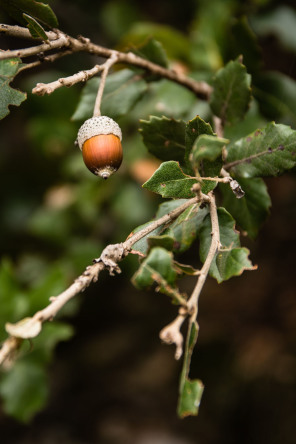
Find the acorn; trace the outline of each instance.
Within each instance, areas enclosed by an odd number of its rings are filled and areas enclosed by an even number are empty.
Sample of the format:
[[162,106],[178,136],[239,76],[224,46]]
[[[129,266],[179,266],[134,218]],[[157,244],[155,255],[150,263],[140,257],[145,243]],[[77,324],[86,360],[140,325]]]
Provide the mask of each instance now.
[[122,138],[122,133],[118,124],[112,119],[106,116],[96,116],[85,121],[78,131],[77,140],[79,147],[82,151],[83,159],[86,166],[92,173],[101,177],[106,180],[114,173],[117,171],[121,164],[123,155],[121,142]]

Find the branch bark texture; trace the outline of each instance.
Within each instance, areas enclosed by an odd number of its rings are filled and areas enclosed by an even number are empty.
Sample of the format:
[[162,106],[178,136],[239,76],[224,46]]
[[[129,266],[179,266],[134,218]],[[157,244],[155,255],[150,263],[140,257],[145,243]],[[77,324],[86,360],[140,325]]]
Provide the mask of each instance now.
[[[115,56],[117,62],[139,67],[152,73],[173,81],[182,85],[195,93],[197,97],[207,100],[211,94],[212,88],[205,82],[199,82],[187,76],[170,69],[165,68],[136,55],[131,52],[126,53],[109,49],[93,43],[89,39],[82,37],[78,38],[74,38],[60,31],[52,32],[51,30],[47,35],[49,42],[27,48],[10,51],[11,50],[0,52],[0,60],[16,57],[24,58],[40,54],[41,52],[45,52],[56,49],[61,49],[69,51],[73,53],[80,52],[84,52],[109,59]],[[12,26],[0,24],[0,32],[12,36],[25,39],[33,39],[28,29],[17,26]],[[53,92],[52,86],[47,90],[44,88],[35,90],[34,93],[42,95],[43,94]]]

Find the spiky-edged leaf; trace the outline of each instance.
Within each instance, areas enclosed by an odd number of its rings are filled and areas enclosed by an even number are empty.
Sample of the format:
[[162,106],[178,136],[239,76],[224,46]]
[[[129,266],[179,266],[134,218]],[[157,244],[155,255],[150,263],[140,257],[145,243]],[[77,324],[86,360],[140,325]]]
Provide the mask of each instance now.
[[245,66],[238,61],[230,61],[226,66],[218,71],[213,82],[213,91],[210,104],[214,114],[220,117],[224,123],[233,124],[242,119],[248,109],[251,97],[251,88],[250,90],[251,77],[247,72]]
[[265,176],[276,176],[292,168],[296,165],[296,131],[285,125],[272,122],[262,129],[257,130],[251,134],[229,145],[226,163],[226,168],[233,176],[247,178]]
[[175,160],[180,162],[184,162],[185,148],[185,122],[181,120],[170,119],[166,117],[161,117],[151,116],[149,121],[143,120],[140,121],[140,128],[139,130],[143,138],[143,141],[149,152],[158,158],[164,161]]
[[200,116],[196,116],[196,117],[188,122],[187,121],[185,132],[185,162],[188,163],[189,161],[189,157],[194,143],[199,136],[203,134],[211,135],[215,135],[212,129],[210,124],[204,121]]
[[0,60],[0,119],[2,119],[9,114],[9,105],[19,106],[26,99],[27,95],[21,91],[11,88],[9,84],[13,79],[17,72],[21,61],[19,58],[14,58],[10,59]]

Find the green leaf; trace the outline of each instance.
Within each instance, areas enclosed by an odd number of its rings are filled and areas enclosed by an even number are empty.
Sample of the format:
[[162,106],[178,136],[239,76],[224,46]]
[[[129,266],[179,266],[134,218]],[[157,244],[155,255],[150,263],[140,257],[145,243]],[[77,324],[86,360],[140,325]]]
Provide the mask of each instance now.
[[195,275],[199,274],[199,270],[198,270],[190,265],[184,264],[182,264],[176,261],[174,261],[175,269],[176,270],[178,274],[184,274],[192,276]]
[[[220,175],[221,169],[223,164],[222,159],[222,150],[224,146],[230,142],[227,139],[219,138],[215,136],[207,135],[200,135],[194,144],[190,158],[191,162],[196,173],[202,177],[216,177]],[[202,183],[202,192],[206,194],[213,189],[214,189],[217,183],[215,181],[211,181],[204,180]]]
[[200,380],[190,380],[188,376],[189,372],[192,353],[197,339],[198,333],[198,326],[196,322],[194,322],[189,324],[185,348],[184,360],[180,380],[179,392],[178,411],[178,415],[182,418],[193,415],[195,416],[197,415],[204,387]]
[[210,105],[214,113],[221,118],[224,123],[233,124],[244,118],[244,116],[249,107],[251,96],[251,88],[250,90],[251,77],[247,72],[245,66],[237,61],[230,61],[226,66],[218,71],[213,82],[213,92],[211,96],[211,100]]
[[[240,275],[245,270],[253,270],[254,268],[248,258],[249,250],[245,248],[240,247],[239,233],[235,229],[235,222],[231,215],[223,208],[219,208],[217,211],[218,215],[221,247],[213,259],[210,269],[209,274],[216,279],[219,283],[232,277]],[[200,257],[203,263],[206,260],[211,242],[211,236],[212,228],[210,216],[209,214],[204,220],[203,225],[200,230]]]
[[247,232],[249,236],[253,239],[256,237],[260,227],[267,217],[269,213],[269,209],[271,205],[271,200],[268,193],[266,185],[262,178],[245,179],[241,178],[237,180],[245,193],[244,197],[240,199],[237,199],[230,188],[228,184],[220,184],[223,196],[223,204],[225,207],[232,215],[241,229]]
[[169,161],[161,164],[150,179],[143,184],[143,187],[151,191],[159,194],[163,197],[180,198],[187,198],[194,197],[194,194],[191,190],[193,184],[197,182],[196,179],[184,174],[178,162],[173,161]]
[[167,58],[166,53],[161,43],[153,38],[149,38],[148,40],[136,47],[132,47],[131,49],[135,54],[152,62],[166,68],[168,67],[168,62]]
[[185,146],[185,122],[181,120],[170,119],[166,117],[158,118],[160,117],[151,116],[149,121],[144,120],[140,120],[140,128],[139,130],[143,138],[143,141],[149,152],[163,161],[174,160],[181,162],[184,160]]
[[190,53],[189,49],[190,47],[190,43],[187,37],[183,34],[170,26],[149,22],[141,22],[137,21],[131,28],[128,33],[123,36],[120,42],[120,47],[124,48],[129,47],[131,41],[135,44],[140,44],[146,41],[151,36],[162,44],[169,58],[181,60],[188,60]]
[[[136,120],[140,118],[148,119],[146,117],[151,115],[160,117],[164,116],[177,119],[183,118],[188,119],[188,115],[192,115],[192,110],[196,105],[196,97],[194,93],[181,85],[166,79],[161,79],[149,83],[149,89],[142,99],[130,113],[131,117]],[[147,80],[147,75],[144,76],[145,80]]]
[[[133,250],[146,255],[148,248],[148,240],[150,237],[157,236],[163,232],[163,226],[157,228],[153,231],[144,237],[133,245]],[[160,204],[158,210],[156,214],[156,219],[157,219],[163,216],[186,202],[186,199],[177,199],[169,201]],[[154,221],[150,221],[133,230],[129,237],[133,234],[150,225]]]
[[3,408],[6,413],[23,422],[28,422],[34,415],[38,411],[42,408],[47,400],[49,390],[47,377],[44,368],[37,363],[27,359],[18,361],[15,364],[10,370],[2,376],[0,384],[0,392],[3,402]]
[[175,244],[174,238],[166,234],[162,235],[158,235],[150,236],[148,239],[148,244],[150,249],[154,248],[155,247],[160,247],[165,249],[169,251],[172,251],[174,248],[174,242]]
[[205,134],[210,135],[214,135],[214,133],[212,129],[210,124],[205,122],[200,116],[196,116],[195,118],[191,120],[186,124],[185,135],[185,147],[186,145],[185,154],[185,160],[187,164],[189,161],[189,156],[192,150],[193,145],[196,140],[200,135]]
[[[125,69],[108,75],[106,82],[103,96],[101,109],[102,115],[106,115],[115,119],[129,112],[129,111],[143,95],[147,88],[146,82],[137,74],[133,70]],[[81,97],[77,108],[72,118],[74,120],[86,120],[92,116],[97,93],[100,82],[100,78],[96,77],[88,81],[82,91]]]
[[51,28],[58,28],[58,21],[56,16],[52,10],[49,5],[39,2],[32,0],[0,0],[0,6],[14,19],[23,25],[27,24],[26,20],[23,15],[23,13],[27,14],[31,17],[45,25]]
[[9,114],[9,105],[19,106],[27,98],[26,94],[22,92],[12,88],[9,85],[18,71],[19,65],[22,61],[18,58],[14,58],[10,59],[2,60],[0,62],[0,119],[2,119]]
[[200,208],[199,204],[194,204],[184,211],[163,233],[173,238],[174,242],[173,247],[173,251],[178,252],[183,252],[187,250],[191,245],[196,238],[204,220],[204,219],[208,213],[208,207]]
[[189,416],[197,416],[201,399],[203,393],[204,387],[203,383],[197,379],[195,380],[185,379],[179,399],[178,408],[178,413],[179,417],[183,418]]
[[[142,254],[146,255],[149,246],[148,245],[148,239],[152,236],[156,236],[161,232],[162,228],[163,227],[158,227],[150,233],[149,234],[145,236],[133,245],[133,250]],[[149,221],[149,222],[139,226],[135,229],[132,232],[129,236],[129,237],[144,228],[150,225],[153,221]]]
[[[198,169],[199,171],[201,163],[203,160],[207,160],[213,162],[222,155],[222,148],[229,143],[229,140],[223,138],[219,138],[215,136],[201,135],[197,139],[193,147],[191,157],[194,168]],[[220,170],[216,173],[219,174]]]
[[[186,251],[191,245],[196,238],[205,217],[208,213],[208,207],[206,206],[201,209],[197,203],[188,208],[174,221],[167,228],[162,226],[152,232],[133,245],[133,250],[146,255],[149,247],[160,246],[166,249],[179,253]],[[186,199],[176,199],[161,204],[156,214],[156,218],[159,218],[173,210],[186,202]],[[150,225],[153,221],[151,221],[137,228],[130,234],[133,234],[143,228]]]
[[148,256],[141,264],[137,272],[133,275],[132,281],[136,288],[142,289],[149,288],[155,281],[159,279],[163,281],[172,286],[174,286],[177,275],[173,265],[173,255],[169,252],[163,248],[159,247],[154,247],[150,252]]
[[33,38],[40,38],[45,41],[49,40],[43,28],[39,23],[37,23],[39,22],[29,15],[24,13],[23,16],[27,22],[28,24],[27,26]]
[[276,176],[292,168],[296,165],[296,131],[285,125],[281,124],[276,124],[272,122],[262,129],[257,130],[248,136],[241,139],[229,145],[227,157],[227,162],[225,167],[233,176],[247,178],[265,176]]

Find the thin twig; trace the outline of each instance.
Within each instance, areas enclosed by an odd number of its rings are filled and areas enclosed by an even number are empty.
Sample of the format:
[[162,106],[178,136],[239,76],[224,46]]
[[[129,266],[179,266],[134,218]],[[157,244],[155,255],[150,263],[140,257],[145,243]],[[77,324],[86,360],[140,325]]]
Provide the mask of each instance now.
[[52,40],[47,43],[42,43],[42,44],[27,48],[14,50],[10,50],[4,51],[0,53],[0,60],[11,58],[15,58],[17,57],[24,58],[36,55],[40,53],[55,49],[59,49],[69,45],[69,41],[65,35],[61,33],[59,37],[55,40]]
[[196,193],[198,199],[198,196],[204,196],[203,200],[210,204],[210,213],[212,228],[212,238],[210,247],[204,264],[199,273],[198,279],[194,289],[188,301],[180,307],[178,315],[175,320],[162,329],[160,333],[160,337],[166,344],[175,344],[176,346],[175,359],[178,360],[181,356],[183,352],[183,336],[180,329],[187,316],[190,316],[188,332],[191,330],[191,326],[196,320],[198,312],[198,300],[209,271],[212,262],[220,246],[220,239],[219,224],[214,194],[212,193],[206,196],[201,194],[200,185],[196,184],[192,187],[192,191]]
[[217,182],[224,183],[228,183],[233,179],[229,176],[230,177],[225,176],[225,177],[194,177],[199,181],[204,181],[204,180]]
[[106,79],[109,71],[113,64],[117,63],[117,57],[116,53],[115,53],[111,55],[111,56],[102,66],[102,71],[101,78],[95,103],[93,114],[94,117],[102,115],[101,114],[101,109],[100,111],[102,98],[105,86]]
[[32,93],[37,95],[42,96],[46,94],[50,94],[57,89],[63,86],[70,87],[77,83],[86,81],[100,72],[104,68],[100,65],[95,65],[94,67],[88,70],[84,70],[77,73],[73,75],[64,78],[60,78],[57,80],[47,84],[43,83],[39,83],[33,88]]
[[[159,227],[159,226],[164,225],[174,220],[186,209],[192,205],[197,203],[201,200],[195,197],[188,200],[183,204],[179,207],[176,208],[167,214],[158,219],[134,234],[125,241],[124,243],[127,249],[130,249],[133,245],[152,231]],[[202,198],[206,198],[209,196],[202,195]]]
[[210,218],[211,218],[212,232],[211,231],[212,238],[209,250],[205,261],[201,270],[195,287],[189,299],[187,304],[188,310],[191,316],[191,322],[195,322],[198,312],[198,303],[199,297],[208,274],[213,260],[219,248],[220,244],[220,237],[219,224],[214,194],[209,192]]
[[31,69],[37,67],[41,65],[45,62],[53,62],[60,58],[64,57],[64,56],[72,54],[72,52],[68,50],[64,50],[66,51],[60,51],[60,52],[42,57],[40,59],[30,63],[24,64],[18,69],[17,74],[18,74],[23,71]]
[[[133,245],[138,241],[153,231],[158,227],[173,221],[186,209],[192,205],[198,203],[198,199],[196,197],[189,200],[169,213],[154,221],[148,226],[133,234],[124,242],[120,244],[109,245],[103,251],[100,258],[94,260],[94,264],[87,267],[83,274],[78,277],[66,290],[57,296],[50,298],[51,303],[43,309],[35,313],[32,318],[32,322],[42,323],[48,320],[52,320],[63,306],[71,299],[84,290],[93,282],[97,282],[100,271],[108,269],[111,275],[114,271],[121,272],[117,263],[129,254]],[[0,365],[11,359],[16,351],[16,346],[19,347],[22,340],[21,338],[14,338],[14,336],[9,336],[4,342],[0,351]]]

